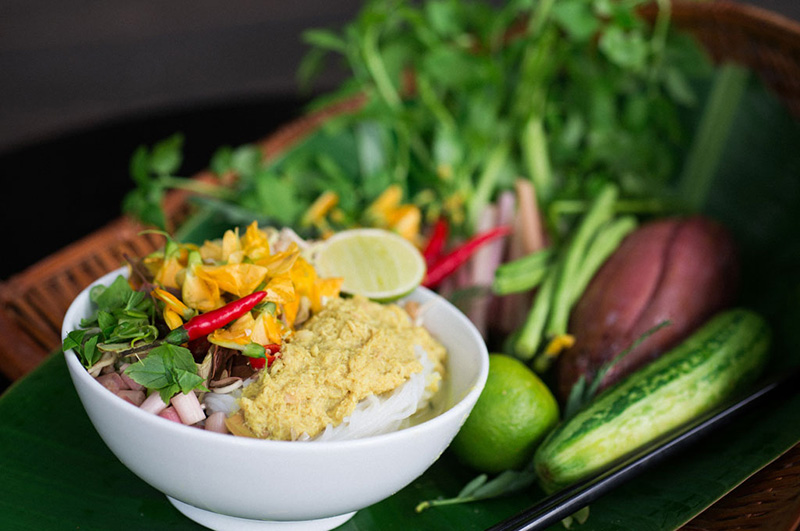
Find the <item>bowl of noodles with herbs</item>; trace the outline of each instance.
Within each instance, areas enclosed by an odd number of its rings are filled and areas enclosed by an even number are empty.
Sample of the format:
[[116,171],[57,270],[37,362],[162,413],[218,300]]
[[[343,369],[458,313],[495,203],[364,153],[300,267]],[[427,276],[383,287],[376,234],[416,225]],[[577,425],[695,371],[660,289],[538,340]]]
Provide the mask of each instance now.
[[[219,529],[263,528],[293,524],[328,530],[346,521],[357,511],[391,496],[425,472],[446,449],[476,402],[488,375],[488,353],[479,332],[459,310],[434,292],[421,287],[399,301],[387,304],[331,292],[314,300],[313,294],[325,292],[324,279],[315,279],[303,242],[294,235],[252,227],[241,238],[237,232],[209,245],[226,249],[167,249],[145,266],[145,281],[135,279],[147,259],[104,276],[80,293],[67,311],[62,328],[68,370],[89,418],[108,447],[134,474],[163,493],[186,516],[207,527]],[[223,292],[239,272],[238,293],[223,294],[216,306],[230,307],[244,291],[254,291],[240,280],[255,282],[242,264],[267,264],[267,277],[258,279],[257,288],[265,293],[256,305],[199,339],[170,344],[170,327],[193,331],[191,318],[166,325],[170,311],[183,311],[174,301],[195,303],[192,281],[208,287],[217,278]],[[119,346],[103,313],[116,316],[123,325],[148,312],[155,317],[152,345]],[[172,367],[177,375],[166,387],[150,388],[164,367]],[[270,342],[276,324],[287,327],[287,314],[293,317],[290,332],[284,327],[280,346]],[[270,242],[268,254],[253,243],[260,237]],[[93,364],[87,364],[85,349],[94,352]],[[105,334],[91,340],[91,330],[103,330]],[[294,299],[286,296],[286,286],[294,288]],[[195,381],[188,393],[180,384]],[[120,308],[103,308],[110,300]],[[189,258],[197,250],[200,260]]]

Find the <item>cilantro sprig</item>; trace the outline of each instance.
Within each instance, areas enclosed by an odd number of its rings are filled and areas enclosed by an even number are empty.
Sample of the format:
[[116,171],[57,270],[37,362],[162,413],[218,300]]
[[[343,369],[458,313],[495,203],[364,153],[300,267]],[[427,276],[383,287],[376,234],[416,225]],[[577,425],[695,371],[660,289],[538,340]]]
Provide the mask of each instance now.
[[[136,153],[130,170],[138,187],[126,201],[126,208],[146,221],[164,226],[157,206],[166,188],[195,188],[207,210],[227,217],[230,222],[257,219],[298,226],[303,212],[325,190],[339,196],[334,229],[362,223],[365,209],[389,184],[395,184],[432,219],[444,211],[457,231],[472,234],[479,211],[503,189],[511,189],[515,177],[523,174],[533,181],[544,210],[563,202],[586,204],[609,182],[618,186],[625,200],[672,198],[672,183],[692,136],[686,111],[702,104],[694,88],[710,78],[714,67],[694,40],[670,29],[668,2],[659,0],[660,12],[654,25],[640,17],[637,10],[645,1],[574,0],[505,2],[434,0],[420,2],[371,0],[342,31],[312,30],[303,35],[312,47],[298,74],[308,82],[324,69],[328,58],[342,59],[351,74],[339,90],[316,99],[310,107],[317,109],[361,95],[363,106],[325,121],[326,125],[275,157],[264,158],[255,146],[220,149],[209,164],[220,179],[215,182],[175,177],[179,163],[180,137],[171,138],[149,150],[143,146]],[[556,242],[566,235],[562,220],[547,219]]]

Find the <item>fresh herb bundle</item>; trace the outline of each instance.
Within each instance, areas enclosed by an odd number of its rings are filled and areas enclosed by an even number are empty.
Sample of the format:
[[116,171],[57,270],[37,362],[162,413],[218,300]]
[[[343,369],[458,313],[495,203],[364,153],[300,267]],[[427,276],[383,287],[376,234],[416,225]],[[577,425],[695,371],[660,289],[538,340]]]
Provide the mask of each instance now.
[[[587,204],[609,182],[618,186],[623,199],[669,199],[671,180],[677,173],[691,136],[680,116],[698,103],[692,83],[713,71],[701,48],[686,36],[669,30],[669,1],[661,0],[654,24],[638,16],[643,0],[517,0],[496,5],[483,1],[431,0],[420,3],[397,0],[368,2],[354,21],[339,32],[315,29],[304,36],[313,47],[299,71],[304,80],[312,79],[330,53],[341,57],[352,74],[339,90],[313,102],[312,109],[350,98],[361,98],[357,109],[329,119],[324,126],[276,158],[265,160],[254,146],[220,149],[210,164],[221,180],[211,183],[176,177],[180,138],[172,138],[149,151],[143,148],[135,154],[132,170],[137,186],[126,202],[126,209],[151,224],[165,224],[159,205],[166,188],[187,188],[199,193],[206,208],[225,214],[232,223],[255,219],[299,226],[303,214],[325,191],[333,191],[339,200],[328,221],[333,229],[368,223],[364,210],[390,185],[399,186],[405,199],[419,207],[429,221],[445,213],[460,234],[473,234],[479,212],[520,174],[532,179],[544,211],[558,213],[559,205]],[[662,204],[642,200],[637,209],[661,209]],[[549,218],[554,238],[567,229]]]

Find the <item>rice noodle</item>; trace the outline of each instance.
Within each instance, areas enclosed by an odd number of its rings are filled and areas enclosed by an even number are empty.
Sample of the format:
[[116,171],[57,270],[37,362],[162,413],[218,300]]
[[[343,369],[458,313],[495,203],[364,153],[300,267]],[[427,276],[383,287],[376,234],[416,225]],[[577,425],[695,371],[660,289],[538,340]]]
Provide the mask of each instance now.
[[330,441],[356,439],[396,431],[408,426],[413,415],[428,406],[441,375],[436,371],[425,350],[417,345],[415,349],[415,355],[423,367],[422,371],[414,374],[403,384],[391,392],[380,396],[371,395],[359,402],[351,415],[347,417],[337,426],[327,425],[323,431],[312,439],[306,434],[301,434],[296,440],[301,441]]

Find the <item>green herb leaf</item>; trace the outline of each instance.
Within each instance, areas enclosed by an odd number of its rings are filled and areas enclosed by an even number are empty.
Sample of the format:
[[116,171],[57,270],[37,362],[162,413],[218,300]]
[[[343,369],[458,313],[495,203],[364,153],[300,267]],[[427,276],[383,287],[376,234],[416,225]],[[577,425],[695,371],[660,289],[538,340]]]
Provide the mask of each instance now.
[[133,380],[151,390],[159,392],[163,401],[169,404],[169,399],[178,392],[187,393],[195,389],[207,391],[203,384],[204,379],[198,375],[197,367],[190,351],[186,348],[164,343],[152,349],[146,357],[128,367],[125,371]]
[[296,188],[290,183],[269,172],[261,172],[256,180],[254,202],[258,202],[255,209],[281,225],[290,225],[296,220],[304,205],[296,196]]
[[490,480],[486,474],[482,474],[474,478],[464,486],[457,496],[450,498],[442,498],[424,501],[416,505],[416,512],[420,512],[431,507],[467,503],[509,495],[528,487],[534,483],[537,477],[532,463],[522,470],[505,470]]
[[553,5],[552,12],[553,17],[558,23],[569,35],[573,39],[577,42],[587,42],[598,30],[600,26],[600,22],[593,12],[591,3],[584,0],[561,0]]
[[87,368],[93,366],[102,356],[102,352],[96,348],[97,346],[100,335],[98,333],[97,335],[93,335],[86,340],[83,345],[83,356],[84,364]]
[[601,51],[615,64],[622,68],[629,69],[635,71],[643,71],[645,67],[648,54],[648,46],[646,42],[639,33],[631,32],[627,32],[616,26],[610,26],[603,34],[600,39],[599,46]]
[[157,143],[153,148],[150,155],[149,166],[150,171],[158,175],[173,175],[179,168],[183,160],[182,149],[184,140],[182,134],[175,134]]
[[338,52],[343,53],[347,53],[347,43],[334,32],[326,30],[308,30],[302,33],[302,37],[305,42],[316,47]]
[[84,367],[90,368],[102,357],[102,353],[97,348],[98,340],[101,334],[96,330],[87,330],[81,329],[69,332],[62,344],[62,349],[66,351],[71,349],[75,351]]

